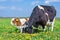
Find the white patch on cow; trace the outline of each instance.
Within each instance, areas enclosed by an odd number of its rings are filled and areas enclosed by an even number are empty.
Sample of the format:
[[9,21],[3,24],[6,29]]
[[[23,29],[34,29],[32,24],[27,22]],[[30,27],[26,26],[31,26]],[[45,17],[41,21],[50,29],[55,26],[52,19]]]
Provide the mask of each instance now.
[[45,13],[46,16],[47,14],[48,19],[47,24],[51,25],[49,24],[51,24],[48,14],[49,13]]
[[47,14],[48,19],[47,24],[51,25],[52,21],[51,23],[48,15],[48,13],[45,13],[46,16]]
[[11,25],[14,25],[12,22],[15,18],[12,18],[11,22]]
[[38,5],[38,8],[44,10],[44,8],[42,6]]
[[48,13],[46,13],[44,14],[48,16]]
[[20,19],[21,24],[23,25],[26,21],[24,18],[22,19]]

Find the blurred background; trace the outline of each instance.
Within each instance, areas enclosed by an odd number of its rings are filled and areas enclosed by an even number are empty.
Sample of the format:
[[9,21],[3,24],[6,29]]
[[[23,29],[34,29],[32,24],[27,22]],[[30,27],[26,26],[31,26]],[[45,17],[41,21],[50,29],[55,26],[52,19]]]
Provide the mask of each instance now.
[[55,7],[57,11],[57,13],[56,17],[60,17],[60,0],[0,0],[0,17],[30,17],[31,14],[34,7],[38,5],[50,5]]

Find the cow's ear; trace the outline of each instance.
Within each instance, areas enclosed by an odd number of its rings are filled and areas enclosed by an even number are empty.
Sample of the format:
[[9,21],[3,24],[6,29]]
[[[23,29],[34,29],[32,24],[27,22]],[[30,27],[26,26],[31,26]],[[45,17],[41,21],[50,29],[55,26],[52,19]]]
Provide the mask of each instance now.
[[16,18],[16,21],[19,21],[19,18]]
[[25,18],[26,21],[30,20],[28,19],[30,18]]

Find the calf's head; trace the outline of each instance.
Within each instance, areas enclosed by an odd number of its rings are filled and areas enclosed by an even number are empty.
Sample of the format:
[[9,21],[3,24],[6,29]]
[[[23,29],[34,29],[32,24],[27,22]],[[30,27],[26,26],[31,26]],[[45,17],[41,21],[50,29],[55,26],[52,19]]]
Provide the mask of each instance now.
[[13,18],[11,21],[11,23],[12,25],[21,26],[21,23],[19,18]]

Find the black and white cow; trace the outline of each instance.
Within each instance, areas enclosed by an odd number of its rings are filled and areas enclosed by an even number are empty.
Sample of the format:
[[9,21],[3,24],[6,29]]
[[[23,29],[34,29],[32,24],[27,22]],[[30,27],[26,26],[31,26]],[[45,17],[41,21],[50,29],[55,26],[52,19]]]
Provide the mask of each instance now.
[[[47,24],[52,26],[52,27],[51,31],[53,31],[54,20],[56,15],[56,11],[54,7],[52,6],[41,5],[37,5],[39,6],[36,6],[33,10],[28,22],[28,26],[29,27],[25,28],[25,32],[30,33],[32,33],[32,25],[37,28],[38,28],[38,27],[40,24],[45,32],[46,26]],[[35,31],[36,31],[36,30],[35,29]]]

